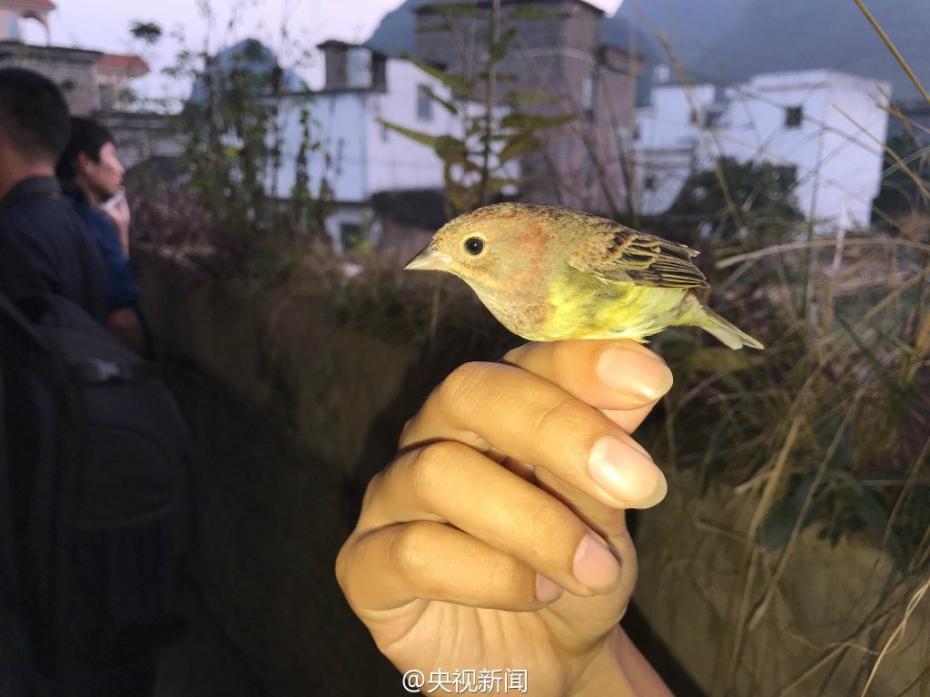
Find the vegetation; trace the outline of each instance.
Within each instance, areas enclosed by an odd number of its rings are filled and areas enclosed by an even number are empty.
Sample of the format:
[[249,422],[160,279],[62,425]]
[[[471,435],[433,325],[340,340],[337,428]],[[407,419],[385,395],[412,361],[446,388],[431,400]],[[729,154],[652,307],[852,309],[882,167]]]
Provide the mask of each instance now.
[[[886,187],[877,205],[894,236],[876,230],[822,239],[798,234],[806,226],[790,197],[794,175],[783,168],[727,161],[690,179],[667,220],[646,221],[648,227],[700,246],[705,270],[714,283],[712,305],[767,345],[765,352],[731,352],[696,331],[672,330],[653,342],[673,369],[677,383],[640,436],[671,475],[688,471],[697,483],[691,497],[723,486],[733,501],[727,533],[745,546],[746,554],[733,574],[743,594],[719,620],[727,659],[717,667],[728,690],[738,683],[751,630],[770,615],[790,561],[797,555],[802,534],[812,531],[836,545],[865,540],[892,560],[882,594],[863,598],[866,620],[856,627],[840,627],[807,667],[772,691],[812,693],[816,673],[821,694],[830,694],[835,665],[852,651],[862,658],[854,690],[864,695],[930,581],[930,228],[927,219],[927,145],[893,143],[886,169]],[[324,247],[305,244],[320,229],[321,203],[301,179],[293,204],[282,208],[262,183],[281,158],[275,127],[280,74],[216,73],[207,56],[187,56],[184,69],[200,76],[209,97],[186,112],[191,124],[188,179],[171,205],[142,202],[159,213],[147,225],[185,233],[164,240],[175,247],[199,235],[208,238],[216,251],[231,248],[236,259],[259,259],[270,249],[281,259],[282,239],[288,242],[289,275],[280,274],[280,267],[250,266],[272,294],[307,309],[307,320],[420,352],[423,380],[439,380],[455,363],[472,358],[495,358],[518,339],[505,334],[462,286],[447,287],[400,272],[371,253],[336,258]],[[388,123],[389,127],[433,148],[444,163],[450,214],[493,200],[520,182],[507,174],[507,164],[534,146],[541,131],[563,123],[565,117],[540,117],[518,109],[500,118],[494,86],[508,82],[496,69],[513,38],[506,27],[492,24],[486,36],[488,62],[473,75],[453,75],[424,64],[420,67],[451,90],[451,98],[431,93],[428,97],[458,120],[457,132],[435,136]],[[303,159],[320,144],[313,139],[312,115],[306,114]],[[708,222],[701,240],[673,232],[687,226],[692,236],[700,221]],[[466,96],[485,96],[478,111],[465,107]],[[780,602],[800,608],[801,598],[781,595]],[[923,224],[906,227],[900,222],[907,215]],[[270,355],[282,351],[270,335]],[[346,274],[347,262],[361,273]],[[511,94],[517,104],[529,95]]]
[[[491,13],[484,13],[471,3],[452,3],[434,7],[440,20],[434,29],[455,35],[453,23],[463,17],[474,19],[487,15],[487,21],[481,23],[475,43],[484,43],[481,61],[465,62],[458,73],[438,68],[414,57],[409,59],[426,74],[434,78],[450,91],[448,97],[429,90],[425,96],[451,115],[456,125],[454,132],[438,135],[412,129],[382,119],[383,125],[415,141],[432,148],[442,162],[449,217],[500,200],[508,193],[514,193],[521,182],[515,167],[520,157],[540,148],[542,132],[571,122],[573,115],[541,114],[539,106],[550,98],[543,92],[533,92],[506,87],[518,77],[502,71],[501,66],[511,50],[517,34],[501,10],[500,0],[494,1]],[[552,20],[553,13],[525,7],[522,12],[509,12],[508,19]]]
[[[247,39],[220,53],[182,49],[165,73],[194,86],[177,119],[177,130],[187,135],[180,176],[171,177],[166,190],[164,178],[138,177],[143,224],[153,242],[181,244],[211,253],[200,257],[214,273],[231,276],[285,277],[294,270],[304,248],[326,243],[322,223],[329,190],[326,178],[331,161],[316,134],[316,123],[304,102],[297,115],[301,136],[295,152],[285,153],[282,130],[290,105],[283,99],[293,78],[278,62],[275,54],[255,39]],[[151,45],[160,41],[162,30],[156,23],[134,22],[130,31],[135,38]],[[291,186],[282,192],[278,185],[287,157],[295,175]],[[324,154],[325,165],[311,182],[310,162],[313,154]],[[207,2],[201,10],[209,16],[210,8]],[[287,32],[282,28],[282,42],[288,42]]]

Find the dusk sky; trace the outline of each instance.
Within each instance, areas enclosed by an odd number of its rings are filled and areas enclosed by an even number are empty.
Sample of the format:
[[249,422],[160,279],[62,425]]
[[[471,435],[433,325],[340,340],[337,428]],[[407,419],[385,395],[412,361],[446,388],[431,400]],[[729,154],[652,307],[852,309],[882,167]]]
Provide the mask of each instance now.
[[[139,52],[149,61],[154,74],[137,85],[151,96],[163,95],[182,96],[188,87],[175,85],[157,72],[172,61],[182,43],[168,35],[181,28],[185,38],[183,44],[199,50],[208,36],[212,48],[227,45],[247,36],[259,38],[275,51],[282,52],[280,33],[282,21],[286,21],[291,40],[291,47],[300,45],[301,51],[331,37],[351,41],[366,39],[384,14],[400,4],[402,0],[214,0],[210,4],[216,17],[211,28],[200,9],[203,3],[196,0],[160,0],[143,3],[132,0],[54,0],[59,8],[51,14],[52,43],[113,52]],[[134,43],[129,33],[130,24],[135,20],[152,21],[162,26],[166,36],[158,46],[151,48]],[[34,22],[26,22],[26,40],[44,44],[44,35]],[[300,72],[312,84],[319,80],[319,66]],[[226,29],[234,11],[240,16],[232,33]],[[283,51],[283,63],[289,64],[294,50]]]
[[[55,0],[57,8],[50,17],[52,44],[115,52],[134,52],[142,54],[153,70],[152,75],[135,83],[136,90],[144,96],[186,98],[189,87],[161,75],[161,69],[171,64],[182,46],[200,51],[208,39],[212,49],[225,46],[245,37],[256,37],[278,53],[284,65],[293,66],[298,54],[329,38],[363,42],[370,35],[384,14],[401,4],[403,0],[209,0],[158,0],[144,3],[133,0]],[[152,48],[133,41],[129,32],[130,24],[135,20],[156,22],[166,32],[160,44]],[[313,88],[322,83],[322,68],[319,56],[315,51],[310,66],[298,70]],[[23,27],[26,41],[44,44],[44,34],[35,22],[26,22]],[[587,0],[612,15],[622,0]],[[212,24],[207,21],[200,7],[209,3],[214,17]],[[282,22],[286,23],[290,38],[288,42],[282,42],[280,31]],[[237,17],[232,32],[227,29],[232,17]],[[183,42],[175,36],[178,31],[183,32]]]

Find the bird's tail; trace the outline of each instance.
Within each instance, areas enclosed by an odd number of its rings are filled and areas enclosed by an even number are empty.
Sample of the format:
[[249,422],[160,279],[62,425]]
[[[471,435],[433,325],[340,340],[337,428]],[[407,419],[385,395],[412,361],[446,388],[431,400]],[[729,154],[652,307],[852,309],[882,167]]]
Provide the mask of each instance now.
[[691,310],[688,314],[688,323],[698,326],[711,334],[729,348],[737,350],[746,346],[761,350],[765,347],[761,342],[744,332],[709,308],[703,305],[693,296],[689,294],[688,299],[691,305]]

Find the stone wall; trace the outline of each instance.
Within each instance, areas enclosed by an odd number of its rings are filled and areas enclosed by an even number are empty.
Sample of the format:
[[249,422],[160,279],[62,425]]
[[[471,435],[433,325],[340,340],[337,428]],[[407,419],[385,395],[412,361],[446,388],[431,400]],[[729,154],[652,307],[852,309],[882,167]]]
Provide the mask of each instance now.
[[378,652],[367,631],[349,610],[334,579],[335,556],[354,522],[364,483],[390,460],[403,420],[416,408],[414,403],[397,404],[399,394],[408,394],[416,352],[358,335],[337,331],[312,318],[313,308],[243,288],[216,285],[167,259],[141,251],[135,254],[140,270],[143,304],[168,368],[169,383],[179,399],[198,445],[199,532],[193,567],[209,609],[244,657],[266,694],[276,697],[398,695],[401,677]]
[[72,113],[78,115],[91,115],[100,108],[100,97],[97,76],[96,64],[102,53],[80,49],[46,46],[33,46],[14,41],[1,41],[0,46],[0,67],[21,67],[41,73],[59,85],[65,95]]

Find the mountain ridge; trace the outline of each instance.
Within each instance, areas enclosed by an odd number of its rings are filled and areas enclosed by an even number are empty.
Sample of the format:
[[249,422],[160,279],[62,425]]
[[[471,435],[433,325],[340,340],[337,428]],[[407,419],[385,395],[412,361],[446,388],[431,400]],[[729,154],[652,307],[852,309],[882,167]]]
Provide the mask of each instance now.
[[[648,63],[643,86],[649,87],[651,67],[670,60],[656,34],[665,35],[674,57],[692,76],[723,82],[743,81],[758,73],[825,68],[890,81],[895,99],[914,100],[919,93],[857,8],[847,0],[783,0],[777,3],[766,0],[648,0],[626,0],[616,14],[604,20],[603,42],[642,53]],[[930,85],[930,42],[925,38],[930,26],[930,3],[925,0],[872,0],[871,10],[926,87]],[[385,16],[367,43],[392,55],[413,51],[414,9],[430,0],[408,0]]]

